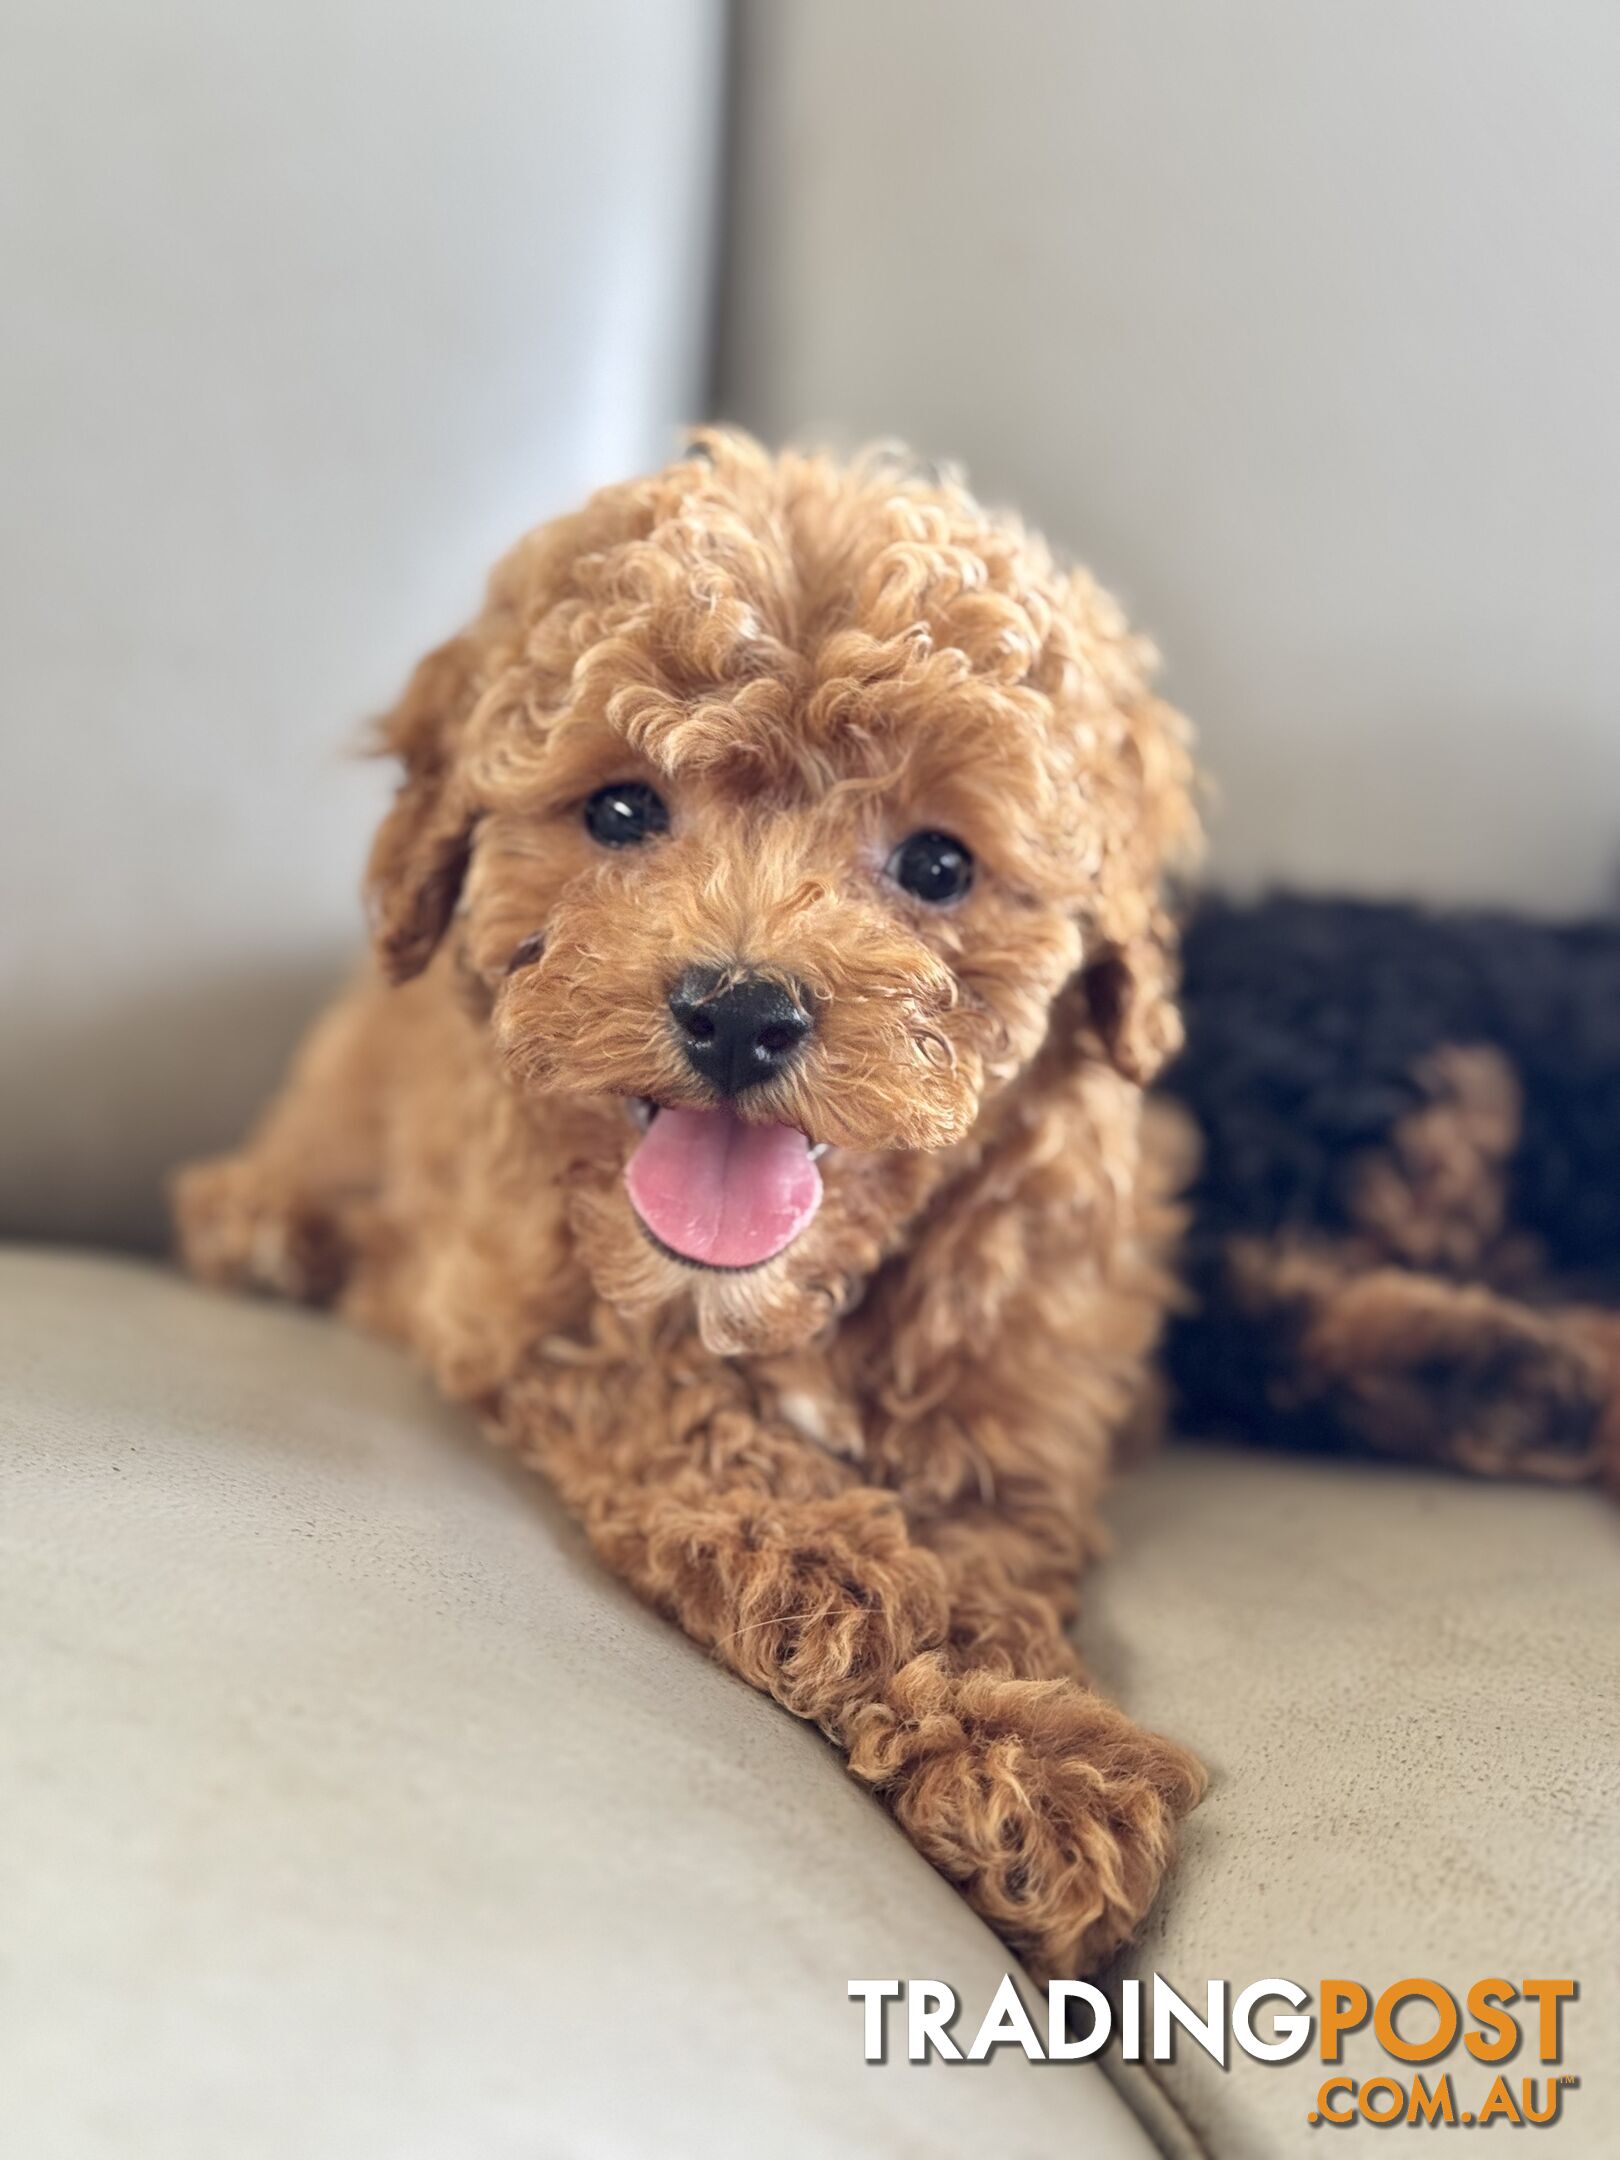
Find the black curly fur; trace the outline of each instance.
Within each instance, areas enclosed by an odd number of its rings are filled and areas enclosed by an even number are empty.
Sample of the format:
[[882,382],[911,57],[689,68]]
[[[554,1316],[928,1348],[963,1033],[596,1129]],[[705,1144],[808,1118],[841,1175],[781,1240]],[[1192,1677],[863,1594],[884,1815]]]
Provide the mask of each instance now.
[[1510,1171],[1512,1226],[1539,1239],[1550,1272],[1612,1299],[1620,1290],[1620,922],[1549,925],[1502,913],[1430,913],[1411,906],[1279,894],[1249,905],[1210,899],[1195,913],[1185,933],[1183,997],[1188,1045],[1164,1084],[1195,1118],[1204,1140],[1187,1261],[1197,1308],[1172,1330],[1168,1362],[1188,1425],[1234,1425],[1309,1444],[1341,1439],[1323,1405],[1303,1414],[1286,1410],[1289,1346],[1246,1325],[1224,1302],[1224,1259],[1233,1237],[1336,1236],[1348,1230],[1350,1183],[1357,1167],[1424,1098],[1417,1071],[1443,1045],[1494,1046],[1513,1068],[1523,1093],[1523,1129]]

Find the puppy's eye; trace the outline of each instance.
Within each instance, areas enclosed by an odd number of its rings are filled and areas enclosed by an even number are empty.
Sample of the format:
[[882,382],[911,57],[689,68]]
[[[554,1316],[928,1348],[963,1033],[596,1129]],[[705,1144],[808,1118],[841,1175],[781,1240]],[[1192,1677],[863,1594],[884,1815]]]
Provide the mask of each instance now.
[[939,906],[960,898],[968,891],[973,879],[974,865],[970,851],[951,835],[926,830],[909,836],[895,851],[887,865],[888,873],[901,888],[926,902]]
[[601,845],[617,848],[637,845],[669,829],[669,815],[664,802],[650,786],[640,782],[612,783],[597,790],[584,805],[583,818],[587,830]]

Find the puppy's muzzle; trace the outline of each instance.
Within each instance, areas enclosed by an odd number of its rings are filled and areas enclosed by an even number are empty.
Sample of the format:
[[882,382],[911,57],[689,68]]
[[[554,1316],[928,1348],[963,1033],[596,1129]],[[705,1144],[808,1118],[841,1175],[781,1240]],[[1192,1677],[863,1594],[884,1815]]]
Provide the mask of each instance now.
[[668,1004],[684,1055],[694,1072],[724,1098],[732,1098],[781,1074],[798,1055],[815,1024],[784,985],[761,976],[730,978],[711,968],[688,969],[669,995]]

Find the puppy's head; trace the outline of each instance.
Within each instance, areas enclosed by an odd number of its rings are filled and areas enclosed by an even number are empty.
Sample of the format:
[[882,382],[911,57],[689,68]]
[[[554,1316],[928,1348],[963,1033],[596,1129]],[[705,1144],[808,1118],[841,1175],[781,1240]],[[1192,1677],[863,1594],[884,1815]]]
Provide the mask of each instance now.
[[962,490],[874,457],[845,468],[716,434],[662,474],[602,492],[580,513],[531,535],[498,568],[479,622],[424,661],[384,733],[406,776],[373,850],[368,885],[380,961],[397,980],[419,972],[444,937],[513,1090],[556,1103],[573,1224],[598,1290],[626,1310],[690,1295],[711,1348],[756,1352],[802,1343],[848,1302],[1014,1092],[1093,1057],[1143,1081],[1176,1043],[1160,875],[1195,833],[1183,725],[1147,692],[1151,655],[1087,576],[1057,570],[1040,542],[985,514]]

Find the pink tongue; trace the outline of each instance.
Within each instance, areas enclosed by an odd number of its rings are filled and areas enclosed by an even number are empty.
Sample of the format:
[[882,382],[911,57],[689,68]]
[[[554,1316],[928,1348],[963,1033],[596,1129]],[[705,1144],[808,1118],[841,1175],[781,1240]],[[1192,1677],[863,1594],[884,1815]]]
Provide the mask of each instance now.
[[784,1125],[746,1125],[727,1107],[706,1110],[668,1109],[658,1112],[625,1171],[629,1196],[640,1219],[660,1242],[687,1259],[717,1267],[749,1267],[781,1252],[813,1217],[822,1197],[821,1179],[803,1134]]

